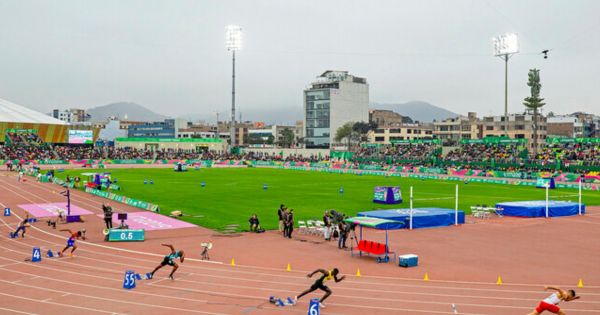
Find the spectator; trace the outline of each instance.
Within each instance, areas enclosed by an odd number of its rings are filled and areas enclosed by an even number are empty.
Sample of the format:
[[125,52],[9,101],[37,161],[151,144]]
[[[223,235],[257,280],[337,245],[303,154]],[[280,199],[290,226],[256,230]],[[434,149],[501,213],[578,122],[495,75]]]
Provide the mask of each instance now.
[[252,232],[258,232],[260,228],[260,225],[259,220],[256,214],[254,214],[249,218],[250,230]]

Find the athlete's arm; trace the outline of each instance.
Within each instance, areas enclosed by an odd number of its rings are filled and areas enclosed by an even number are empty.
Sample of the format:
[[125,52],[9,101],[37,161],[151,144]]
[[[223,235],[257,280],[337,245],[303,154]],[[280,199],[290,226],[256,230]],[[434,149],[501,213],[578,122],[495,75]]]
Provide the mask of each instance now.
[[318,269],[316,270],[306,276],[310,278],[313,276],[313,275],[319,272],[323,274],[326,274],[327,272],[326,270],[322,269]]
[[183,251],[181,251],[180,262],[183,263],[184,261],[185,252]]
[[74,234],[70,229],[62,229],[59,231],[63,232],[67,232],[71,234],[71,235]]
[[337,276],[338,275],[334,276],[334,279],[336,283],[339,282],[340,282],[345,279],[346,276],[345,275],[341,277],[338,279]]
[[553,290],[557,291],[561,293],[564,292],[562,289],[556,287],[548,286],[547,286],[543,289],[546,290]]
[[168,247],[170,248],[172,253],[175,253],[175,251],[174,247],[170,244],[160,244],[163,246]]

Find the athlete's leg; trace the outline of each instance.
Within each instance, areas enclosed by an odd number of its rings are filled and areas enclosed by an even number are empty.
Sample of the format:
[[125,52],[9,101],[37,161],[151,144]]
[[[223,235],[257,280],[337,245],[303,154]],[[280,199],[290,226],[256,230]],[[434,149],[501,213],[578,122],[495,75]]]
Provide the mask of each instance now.
[[169,276],[172,280],[173,279],[173,275],[178,268],[179,267],[177,263],[175,262],[173,262],[173,268]]
[[70,254],[71,252],[71,256],[73,253],[77,248],[77,246],[75,245],[73,246],[72,247]]
[[332,293],[331,289],[326,286],[325,286],[320,289],[326,292],[324,296],[320,299],[320,303],[323,303]]
[[316,290],[318,288],[312,287],[308,289],[303,292],[297,296],[296,295],[296,299],[298,299]]
[[151,272],[151,276],[153,277],[154,273],[163,267],[164,266],[162,263],[160,264]]
[[65,251],[70,247],[72,247],[68,245],[60,252],[60,256],[62,256]]

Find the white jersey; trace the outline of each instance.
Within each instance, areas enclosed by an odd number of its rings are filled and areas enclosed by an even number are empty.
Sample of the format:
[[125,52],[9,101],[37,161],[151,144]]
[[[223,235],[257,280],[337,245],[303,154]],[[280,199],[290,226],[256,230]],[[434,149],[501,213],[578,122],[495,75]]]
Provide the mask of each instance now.
[[546,303],[554,305],[558,305],[560,303],[561,299],[559,298],[557,293],[555,293],[543,300]]

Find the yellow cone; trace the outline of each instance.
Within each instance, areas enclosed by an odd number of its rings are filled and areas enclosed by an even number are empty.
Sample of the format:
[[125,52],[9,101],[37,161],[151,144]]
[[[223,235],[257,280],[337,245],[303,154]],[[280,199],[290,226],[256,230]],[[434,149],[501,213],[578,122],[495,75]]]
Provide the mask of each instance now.
[[361,277],[360,269],[358,268],[356,273],[356,277]]
[[502,280],[500,276],[499,275],[496,283],[498,285],[502,285],[503,284]]
[[425,272],[424,281],[429,281],[429,277],[427,272],[426,274]]
[[286,270],[288,272],[292,271],[291,270],[291,266],[288,262]]
[[583,288],[584,287],[582,279],[579,279],[579,281],[577,287],[579,288]]
[[231,266],[235,266],[235,261],[232,257],[231,264]]

